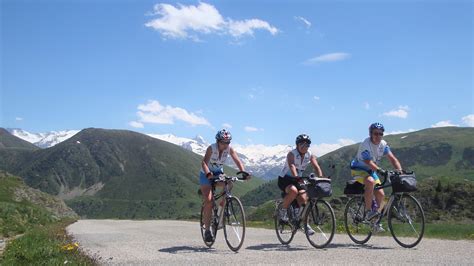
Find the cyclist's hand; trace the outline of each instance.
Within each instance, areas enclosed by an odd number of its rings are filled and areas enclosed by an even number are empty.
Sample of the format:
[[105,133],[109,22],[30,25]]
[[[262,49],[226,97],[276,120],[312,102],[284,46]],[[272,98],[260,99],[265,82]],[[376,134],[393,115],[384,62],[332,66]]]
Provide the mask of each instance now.
[[208,172],[206,175],[207,179],[209,180],[213,179],[214,176],[213,175],[211,172]]
[[376,170],[377,174],[378,174],[382,176],[386,176],[388,175],[388,171],[381,168],[379,168]]
[[400,169],[396,169],[395,171],[394,169],[394,173],[397,175],[401,175],[403,172],[404,171]]
[[240,171],[240,172],[236,174],[242,174],[242,178],[245,179],[249,179],[251,178],[251,174],[244,171]]

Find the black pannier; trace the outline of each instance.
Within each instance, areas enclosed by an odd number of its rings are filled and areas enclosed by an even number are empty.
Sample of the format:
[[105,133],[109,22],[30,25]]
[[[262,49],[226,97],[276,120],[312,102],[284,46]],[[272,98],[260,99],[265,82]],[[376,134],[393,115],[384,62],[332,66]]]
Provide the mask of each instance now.
[[348,195],[359,194],[363,194],[364,192],[364,185],[354,180],[350,180],[349,182],[348,180],[344,189],[344,194]]
[[321,180],[319,179],[317,180],[310,180],[310,182],[307,186],[306,191],[309,197],[312,198],[317,198],[328,197],[332,195],[332,189],[331,182],[329,179],[325,179]]
[[412,192],[417,190],[416,186],[417,184],[416,178],[414,173],[412,172],[413,173],[396,174],[392,176],[391,177],[392,188],[394,192]]

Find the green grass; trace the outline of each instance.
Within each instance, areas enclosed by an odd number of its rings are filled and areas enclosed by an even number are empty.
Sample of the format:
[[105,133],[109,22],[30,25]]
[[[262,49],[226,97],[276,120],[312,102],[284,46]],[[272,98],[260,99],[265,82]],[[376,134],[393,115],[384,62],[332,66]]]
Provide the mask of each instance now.
[[[62,265],[66,264],[81,265],[97,265],[96,261],[84,255],[72,242],[71,238],[66,234],[65,227],[74,220],[63,220],[63,221],[50,224],[46,226],[36,227],[28,231],[22,236],[14,240],[8,244],[2,258],[0,258],[0,264],[7,265]],[[70,250],[66,250],[69,246]]]

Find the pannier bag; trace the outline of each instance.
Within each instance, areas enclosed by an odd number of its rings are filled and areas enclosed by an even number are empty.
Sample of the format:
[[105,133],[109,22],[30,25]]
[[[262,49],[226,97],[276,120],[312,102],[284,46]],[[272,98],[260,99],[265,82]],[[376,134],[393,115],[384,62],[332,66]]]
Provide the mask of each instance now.
[[417,190],[416,186],[417,184],[416,178],[414,173],[412,172],[413,173],[396,174],[392,176],[391,177],[392,188],[394,192],[412,192]]
[[363,194],[364,192],[364,185],[354,180],[351,180],[347,182],[345,187],[344,190],[344,194],[349,195],[359,194]]
[[309,197],[312,198],[317,198],[328,197],[332,195],[332,191],[331,180],[326,178],[317,178],[311,180],[306,189]]

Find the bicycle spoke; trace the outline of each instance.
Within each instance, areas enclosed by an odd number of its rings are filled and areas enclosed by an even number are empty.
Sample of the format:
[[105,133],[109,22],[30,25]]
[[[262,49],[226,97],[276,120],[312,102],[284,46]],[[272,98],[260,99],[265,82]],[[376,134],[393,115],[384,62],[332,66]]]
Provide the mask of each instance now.
[[[308,208],[304,217],[304,221],[305,233],[307,238],[311,245],[317,248],[323,248],[328,245],[331,241],[334,235],[335,229],[335,216],[330,204],[323,200],[313,200]],[[312,229],[310,225],[314,225],[316,230]]]
[[237,198],[232,196],[227,201],[226,208],[224,211],[224,220],[223,218],[224,226],[224,234],[227,244],[231,250],[235,251],[239,250],[243,243],[244,238],[245,234],[245,216],[243,208],[240,202]]
[[422,239],[424,232],[424,214],[420,204],[418,202],[414,197],[408,194],[403,194],[395,196],[400,199],[390,207],[388,218],[388,222],[391,233],[397,243],[404,247],[410,248],[416,246]]

